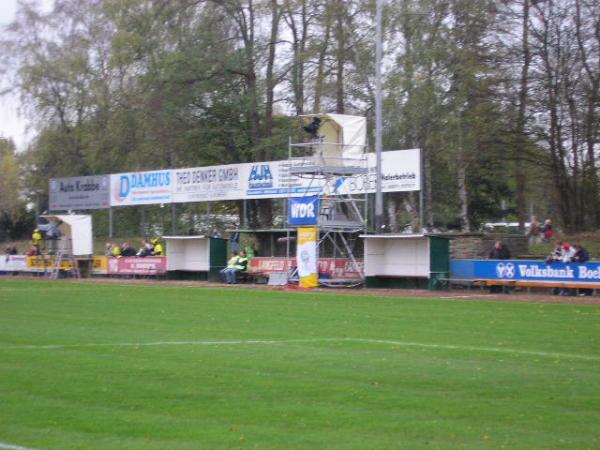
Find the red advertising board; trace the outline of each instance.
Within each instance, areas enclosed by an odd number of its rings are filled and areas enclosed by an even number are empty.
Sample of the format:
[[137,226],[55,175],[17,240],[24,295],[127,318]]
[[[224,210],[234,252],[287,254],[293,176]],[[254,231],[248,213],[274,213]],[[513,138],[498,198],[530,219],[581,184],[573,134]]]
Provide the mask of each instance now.
[[[348,279],[361,278],[361,274],[357,272],[350,259],[346,258],[320,258],[318,261],[318,271],[320,277],[326,277],[338,279]],[[295,265],[295,258],[281,258],[255,257],[250,260],[250,271],[267,273],[276,272],[284,272]],[[363,270],[363,260],[357,260],[357,264],[360,270]]]
[[167,271],[167,257],[163,256],[150,256],[148,257],[112,257],[108,258],[108,275],[164,275]]

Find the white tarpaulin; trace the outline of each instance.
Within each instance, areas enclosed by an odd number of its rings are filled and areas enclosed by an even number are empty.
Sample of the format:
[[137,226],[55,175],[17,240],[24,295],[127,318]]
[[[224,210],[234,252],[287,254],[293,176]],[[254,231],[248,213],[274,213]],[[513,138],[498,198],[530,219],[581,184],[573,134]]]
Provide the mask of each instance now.
[[339,165],[345,159],[360,159],[365,152],[366,146],[366,117],[337,114],[314,114],[304,116],[305,122],[310,122],[316,117],[321,119],[320,127],[318,131],[319,135],[323,137],[323,142],[319,147],[320,152],[327,164],[337,165],[333,162],[326,162],[337,160]]
[[61,231],[62,235],[61,239],[71,239],[72,253],[75,256],[85,256],[93,254],[92,219],[90,215],[45,215],[44,218],[50,221],[58,221],[59,225],[58,229]]

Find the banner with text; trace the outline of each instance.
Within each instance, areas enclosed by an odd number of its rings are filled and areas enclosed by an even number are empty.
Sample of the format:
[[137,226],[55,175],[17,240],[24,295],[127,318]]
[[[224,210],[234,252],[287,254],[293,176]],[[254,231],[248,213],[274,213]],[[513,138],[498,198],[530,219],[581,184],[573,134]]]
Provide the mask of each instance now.
[[558,263],[547,264],[543,261],[523,260],[451,260],[450,269],[452,278],[479,279],[525,280],[540,281],[600,282],[600,263],[596,262],[578,263]]
[[313,227],[300,227],[297,231],[297,254],[296,261],[298,270],[299,282],[299,286],[310,288],[318,286],[317,244],[318,237],[319,233],[317,228]]
[[167,257],[156,257],[112,257],[108,258],[108,275],[142,275],[149,276],[166,274],[167,270]]
[[62,210],[74,210],[97,209],[108,208],[110,205],[110,175],[100,175],[98,176],[76,177],[50,179],[49,186],[49,210],[53,211]]
[[317,225],[319,212],[319,196],[309,196],[307,197],[292,198],[289,202],[289,206],[288,223],[294,226]]
[[[110,206],[121,206],[155,204],[252,199],[298,197],[321,194],[325,183],[322,179],[302,178],[290,175],[290,160],[250,163],[142,172],[123,173],[110,175]],[[420,166],[420,149],[389,151],[382,153],[382,192],[416,191],[420,190],[421,179]],[[327,194],[349,194],[374,193],[376,184],[375,154],[367,154],[369,172],[366,176],[340,177],[336,185],[336,192],[327,192]]]
[[115,174],[110,174],[111,198],[111,206],[121,206],[172,203],[172,170],[159,170],[157,171],[138,172]]
[[[234,200],[260,198],[281,198],[320,194],[323,189],[323,180],[319,179],[301,178],[290,175],[290,162],[286,160],[181,169],[173,169],[171,178],[173,186],[172,197],[173,202],[181,203],[207,201]],[[420,149],[390,151],[382,153],[382,192],[415,191],[420,190],[421,179],[420,166]],[[376,187],[375,154],[367,154],[369,171],[368,175],[345,178],[340,176],[337,192],[341,194],[349,194],[374,193]]]

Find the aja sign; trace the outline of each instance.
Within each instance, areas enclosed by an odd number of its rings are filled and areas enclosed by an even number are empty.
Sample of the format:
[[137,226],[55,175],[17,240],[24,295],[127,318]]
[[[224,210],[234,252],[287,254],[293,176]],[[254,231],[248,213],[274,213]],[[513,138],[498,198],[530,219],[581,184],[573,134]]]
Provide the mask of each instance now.
[[297,226],[300,225],[317,225],[318,221],[319,207],[319,196],[310,196],[308,197],[289,198],[289,224]]

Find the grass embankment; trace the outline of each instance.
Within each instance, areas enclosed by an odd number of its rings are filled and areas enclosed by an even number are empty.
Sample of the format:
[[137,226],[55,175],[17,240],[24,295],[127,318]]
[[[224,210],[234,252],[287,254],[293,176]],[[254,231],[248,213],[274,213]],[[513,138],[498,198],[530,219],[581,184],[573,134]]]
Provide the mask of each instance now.
[[128,286],[0,279],[0,442],[40,449],[107,448],[149,449],[248,448],[272,449],[511,448],[598,448],[600,444],[600,308],[591,306],[442,301],[227,289]]

